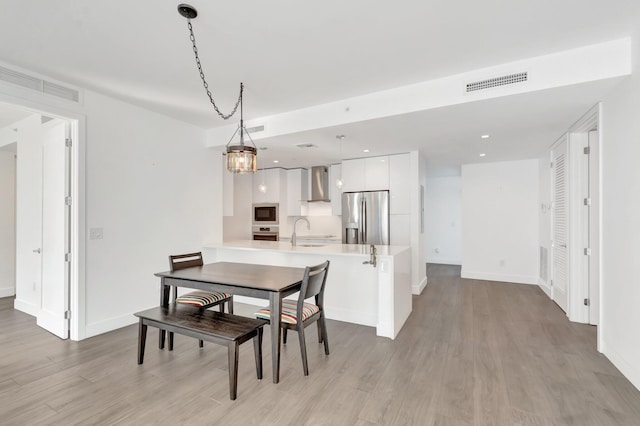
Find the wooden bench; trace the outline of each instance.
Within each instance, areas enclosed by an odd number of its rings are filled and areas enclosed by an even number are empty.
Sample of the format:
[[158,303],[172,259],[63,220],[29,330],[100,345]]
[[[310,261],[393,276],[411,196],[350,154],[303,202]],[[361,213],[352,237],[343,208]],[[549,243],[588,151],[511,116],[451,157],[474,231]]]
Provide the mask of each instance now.
[[147,327],[151,326],[163,330],[226,346],[228,350],[230,395],[231,400],[235,400],[237,395],[237,380],[239,345],[253,338],[257,376],[258,379],[262,379],[262,346],[263,326],[268,323],[266,321],[229,314],[207,310],[200,310],[191,306],[172,304],[167,307],[158,307],[133,314],[139,318],[138,355],[138,364],[143,364]]

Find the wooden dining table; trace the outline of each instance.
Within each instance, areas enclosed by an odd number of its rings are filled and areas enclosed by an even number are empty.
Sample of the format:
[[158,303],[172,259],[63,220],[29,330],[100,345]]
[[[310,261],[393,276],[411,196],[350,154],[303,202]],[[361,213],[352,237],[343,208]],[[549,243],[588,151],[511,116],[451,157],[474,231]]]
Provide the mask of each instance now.
[[[305,269],[289,267],[227,262],[217,262],[175,271],[159,272],[154,275],[161,278],[160,305],[168,307],[170,300],[170,290],[172,286],[190,288],[208,291],[221,291],[237,295],[247,296],[269,300],[270,306],[270,328],[272,348],[272,362],[273,382],[278,383],[279,379],[281,340],[281,310],[283,298],[299,291],[302,283]],[[164,332],[160,332],[160,349],[164,346]]]

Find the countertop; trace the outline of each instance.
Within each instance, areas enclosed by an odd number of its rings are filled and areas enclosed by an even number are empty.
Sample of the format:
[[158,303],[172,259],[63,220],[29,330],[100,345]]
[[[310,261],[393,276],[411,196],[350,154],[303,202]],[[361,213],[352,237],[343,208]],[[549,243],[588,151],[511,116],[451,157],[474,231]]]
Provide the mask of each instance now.
[[[305,247],[303,243],[299,242],[298,246],[291,246],[290,242],[255,241],[251,240],[236,240],[215,244],[205,244],[204,247],[209,248],[234,249],[245,250],[256,250],[286,252],[300,254],[319,254],[334,255],[357,256],[369,256],[369,245],[347,244],[338,244],[330,243],[325,245],[319,244],[315,244],[311,247]],[[377,256],[393,256],[411,248],[408,246],[395,246],[377,245]]]

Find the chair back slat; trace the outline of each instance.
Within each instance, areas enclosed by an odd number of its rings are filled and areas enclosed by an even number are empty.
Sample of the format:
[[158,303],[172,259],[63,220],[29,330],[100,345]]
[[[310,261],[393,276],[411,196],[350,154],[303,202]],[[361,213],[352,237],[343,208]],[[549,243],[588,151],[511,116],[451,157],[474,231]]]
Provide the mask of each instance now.
[[327,260],[321,264],[314,266],[306,267],[300,293],[302,297],[301,300],[307,299],[323,293],[329,266],[329,261]]
[[203,266],[203,258],[201,252],[192,253],[177,255],[169,255],[170,267],[172,272],[174,271],[197,266]]

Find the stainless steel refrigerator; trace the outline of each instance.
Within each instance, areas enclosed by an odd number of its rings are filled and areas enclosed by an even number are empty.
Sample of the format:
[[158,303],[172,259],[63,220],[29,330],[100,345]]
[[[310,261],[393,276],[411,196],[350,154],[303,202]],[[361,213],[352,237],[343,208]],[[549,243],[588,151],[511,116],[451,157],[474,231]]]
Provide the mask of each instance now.
[[389,245],[389,191],[369,191],[365,192],[346,192],[342,194],[342,242],[345,244],[376,244]]

